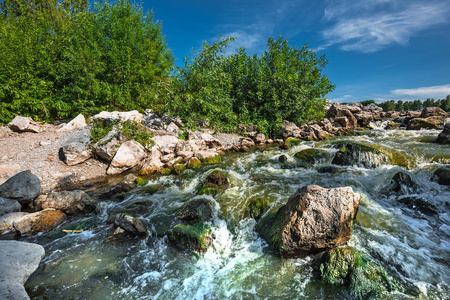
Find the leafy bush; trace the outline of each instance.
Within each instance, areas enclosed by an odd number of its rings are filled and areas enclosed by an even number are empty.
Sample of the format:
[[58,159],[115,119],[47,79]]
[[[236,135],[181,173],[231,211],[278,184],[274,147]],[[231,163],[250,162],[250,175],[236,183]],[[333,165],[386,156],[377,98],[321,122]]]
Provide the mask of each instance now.
[[120,128],[121,136],[122,134],[125,138],[130,140],[134,140],[141,144],[141,145],[148,146],[148,145],[153,146],[153,141],[149,141],[151,140],[149,139],[153,137],[153,133],[149,131],[149,130],[146,126],[141,123],[137,123],[129,121],[124,121],[120,126]]
[[322,69],[326,66],[327,62],[323,56],[318,57],[314,51],[308,50],[306,45],[300,49],[289,46],[287,41],[281,37],[276,40],[270,38],[267,43],[267,50],[259,57],[255,55],[251,56],[246,53],[244,48],[238,49],[236,53],[231,55],[225,55],[227,47],[235,38],[228,37],[211,44],[205,42],[194,58],[186,60],[184,68],[178,68],[174,84],[172,97],[167,100],[167,109],[169,113],[181,116],[188,122],[200,119],[208,119],[212,125],[218,127],[225,131],[235,131],[238,123],[257,124],[260,132],[269,133],[278,129],[284,119],[298,123],[321,119],[327,102],[324,98],[327,93],[334,89],[328,77],[321,74]]
[[118,0],[112,4],[106,1],[97,3],[89,8],[84,0],[47,1],[43,2],[27,1],[5,0],[1,2],[0,27],[2,34],[0,41],[0,51],[3,55],[0,61],[0,123],[7,123],[16,115],[30,116],[39,120],[50,120],[73,117],[79,113],[89,115],[105,110],[142,110],[157,105],[158,92],[165,91],[158,87],[169,78],[173,61],[173,57],[164,40],[160,24],[153,22],[152,14],[143,12],[142,8],[131,4],[129,0]]

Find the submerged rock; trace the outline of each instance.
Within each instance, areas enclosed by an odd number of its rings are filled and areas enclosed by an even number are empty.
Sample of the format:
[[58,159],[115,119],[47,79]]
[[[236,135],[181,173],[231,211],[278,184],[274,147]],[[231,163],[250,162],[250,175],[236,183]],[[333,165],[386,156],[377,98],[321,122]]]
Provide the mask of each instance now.
[[36,175],[32,174],[30,170],[26,170],[15,175],[10,178],[4,183],[0,187],[0,197],[17,200],[20,204],[25,205],[27,204],[39,195],[41,187],[40,180]]
[[434,172],[433,177],[439,184],[444,185],[450,186],[450,166],[443,166],[439,168]]
[[8,241],[0,241],[0,270],[2,270],[0,273],[0,299],[12,299],[16,300],[23,299],[30,299],[24,287],[24,285],[28,278],[38,267],[41,260],[45,256],[45,251],[43,247],[37,244],[28,243],[19,241]]
[[198,193],[199,195],[204,194],[215,196],[217,194],[222,190],[225,189],[228,184],[228,180],[224,174],[220,171],[217,170],[212,172],[212,173],[208,175],[203,185],[202,186],[198,188]]
[[435,143],[444,144],[450,144],[450,123],[446,123],[448,124],[445,124],[443,131],[440,133],[435,141]]
[[390,190],[396,193],[404,192],[403,193],[403,194],[417,187],[416,186],[416,185],[412,180],[409,174],[403,172],[399,172],[395,174],[391,180],[390,185]]
[[345,187],[328,189],[313,185],[300,187],[289,199],[288,202],[275,213],[267,213],[257,224],[256,229],[259,234],[283,256],[290,257],[296,257],[306,255],[345,244],[350,239],[353,220],[356,216],[357,210],[361,196],[353,192],[352,187]]
[[121,227],[127,234],[138,236],[143,236],[147,235],[147,232],[141,220],[138,219],[128,214],[124,213],[120,213],[115,216],[114,224],[115,228]]
[[389,276],[385,270],[368,256],[361,252],[351,248],[337,248],[329,250],[324,254],[319,268],[322,279],[329,284],[341,284],[347,287],[351,295],[357,299],[364,299],[379,298],[383,293],[398,290],[402,291],[403,287],[394,279]]
[[390,164],[392,161],[390,155],[386,154],[375,148],[368,146],[352,142],[349,142],[345,144],[339,144],[340,149],[335,155],[332,161],[332,164],[348,166],[356,165],[366,167],[368,168],[375,167],[385,164]]
[[255,199],[251,199],[249,204],[248,207],[248,212],[251,218],[254,218],[257,222],[261,218],[264,213],[269,209],[269,204],[266,198],[257,198]]
[[210,201],[206,199],[194,199],[184,204],[181,208],[177,216],[177,218],[183,222],[188,223],[193,223],[201,221],[211,221],[213,213],[212,210],[212,205]]
[[413,196],[409,196],[411,197],[401,197],[397,200],[398,202],[403,204],[410,209],[414,211],[418,211],[427,216],[435,216],[438,214],[436,206],[419,197]]
[[308,165],[313,165],[317,163],[323,162],[326,158],[326,153],[323,151],[313,148],[307,148],[309,149],[304,149],[298,152],[294,155],[299,161]]
[[200,253],[205,251],[212,245],[211,226],[202,222],[198,222],[193,224],[177,224],[167,232],[167,236],[171,244],[178,248],[182,250],[195,251]]

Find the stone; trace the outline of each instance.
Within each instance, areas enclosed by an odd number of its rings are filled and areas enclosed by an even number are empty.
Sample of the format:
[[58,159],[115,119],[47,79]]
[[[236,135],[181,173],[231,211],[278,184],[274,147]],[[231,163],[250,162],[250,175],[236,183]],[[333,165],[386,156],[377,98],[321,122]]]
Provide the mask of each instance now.
[[98,114],[93,116],[90,120],[98,120],[104,122],[112,122],[117,121],[122,122],[129,121],[137,123],[141,122],[143,119],[143,115],[136,110],[132,110],[134,111],[122,112],[115,111],[111,112],[103,111]]
[[30,299],[24,287],[24,285],[28,278],[38,267],[41,260],[45,256],[45,251],[43,247],[37,244],[16,241],[2,240],[0,243],[0,270],[2,270],[0,274],[0,299],[8,299],[15,300]]
[[297,138],[301,136],[301,130],[292,122],[286,121],[288,120],[283,120],[282,123],[282,128],[274,134],[278,137],[284,139],[286,139],[290,137]]
[[205,143],[208,148],[217,148],[215,149],[222,147],[222,143],[217,139],[210,134],[205,132],[200,134],[200,140],[201,140]]
[[400,197],[396,200],[400,203],[404,204],[406,207],[415,212],[419,212],[429,217],[433,217],[438,215],[438,211],[437,207],[425,200],[420,197],[416,196],[408,196],[404,197]]
[[340,284],[345,286],[349,291],[350,295],[358,299],[377,299],[382,298],[383,292],[400,291],[405,291],[402,285],[387,274],[386,270],[378,264],[370,257],[364,253],[352,248],[335,248],[327,251],[322,257],[319,269],[321,278],[326,282],[330,284]]
[[37,123],[33,121],[33,119],[28,117],[16,116],[9,124],[8,122],[8,126],[12,131],[19,132],[28,132],[39,133],[40,129]]
[[326,118],[330,120],[331,123],[335,122],[338,117],[340,121],[342,117],[347,117],[347,122],[344,124],[348,125],[344,128],[356,128],[358,125],[357,119],[355,117],[350,111],[336,102],[329,108],[325,115]]
[[305,163],[309,165],[314,165],[314,164],[323,162],[326,158],[326,152],[313,148],[307,148],[309,149],[304,149],[298,152],[294,155],[300,162]]
[[327,189],[314,185],[307,185],[299,188],[294,195],[290,197],[287,203],[276,212],[269,212],[265,214],[257,224],[256,230],[278,253],[284,257],[301,257],[313,253],[343,245],[350,239],[353,221],[356,215],[361,196],[353,192],[352,187],[344,187]]
[[4,232],[9,231],[13,229],[13,222],[18,219],[28,214],[29,213],[23,212],[11,212],[0,216],[0,234],[2,234]]
[[[127,185],[134,185],[135,183],[139,184],[139,180],[137,176],[133,174],[127,174],[121,182]],[[139,177],[141,180],[143,179]]]
[[443,117],[437,116],[431,116],[433,117],[423,118],[415,118],[410,120],[407,124],[407,130],[411,130],[430,129],[440,129],[443,122]]
[[75,215],[92,212],[95,208],[94,201],[88,194],[81,190],[74,190],[70,191],[50,192],[46,198],[40,201],[36,200],[35,203],[35,207],[40,210],[50,208],[56,209],[61,211],[68,215]]
[[140,168],[140,173],[144,175],[152,174],[156,172],[158,172],[164,168],[164,164],[165,163],[161,162],[162,153],[155,149],[152,149],[150,154],[147,157],[142,165],[141,170]]
[[189,169],[196,169],[200,167],[202,163],[201,162],[198,158],[194,157],[191,157],[186,164],[186,167]]
[[180,156],[184,158],[189,158],[193,156],[195,152],[200,150],[196,143],[191,141],[182,141],[178,143],[177,142],[175,152],[177,156]]
[[155,149],[161,152],[161,153],[165,155],[176,152],[175,151],[176,145],[182,141],[176,137],[172,135],[163,135],[159,136],[155,136],[150,140],[153,140],[154,144],[153,148],[151,149]]
[[211,164],[218,163],[221,161],[221,157],[216,151],[212,150],[203,150],[195,152],[194,156],[199,159],[202,163],[206,163]]
[[126,231],[129,234],[139,236],[146,236],[147,232],[141,220],[138,219],[128,214],[124,213],[120,213],[118,214],[117,214],[114,221],[114,225],[116,228],[119,227]]
[[253,141],[257,144],[264,144],[265,142],[265,135],[260,133],[258,135],[257,133],[253,139]]
[[435,143],[444,144],[450,144],[450,123],[446,123],[448,124],[445,124],[443,131],[440,133],[435,141]]
[[391,180],[390,184],[391,186],[390,190],[396,193],[400,193],[404,194],[408,192],[412,192],[412,188],[413,190],[416,186],[416,185],[412,180],[409,174],[403,172],[399,172],[395,174]]
[[130,140],[125,142],[120,146],[112,160],[107,170],[107,174],[110,175],[118,174],[137,166],[137,165],[141,163],[143,159],[147,156],[147,154],[143,146],[134,140]]
[[210,174],[206,177],[205,182],[198,189],[198,194],[205,194],[214,196],[224,189],[228,186],[228,180],[224,174],[220,171],[219,170],[215,170]]
[[117,152],[122,142],[122,139],[118,130],[114,129],[107,134],[107,135],[102,138],[96,143],[94,145],[94,151],[97,156],[104,160],[110,163],[112,159]]
[[339,151],[335,155],[331,163],[337,165],[350,166],[355,165],[369,168],[373,168],[382,165],[391,163],[392,159],[390,155],[370,146],[360,144],[352,142],[345,142],[342,144],[336,145],[339,147]]
[[166,233],[170,243],[181,250],[194,251],[199,253],[204,252],[212,245],[212,238],[211,225],[199,222],[192,224],[178,224],[173,227]]
[[250,200],[248,207],[248,212],[250,217],[255,219],[257,222],[269,208],[269,204],[267,200],[264,198],[255,198]]
[[82,128],[87,126],[85,118],[82,114],[79,114],[79,115],[70,121],[70,122],[59,129],[57,130],[60,131],[72,131],[77,129]]
[[23,235],[28,235],[46,231],[50,230],[56,227],[65,221],[67,218],[66,214],[60,211],[53,209],[49,208],[35,213],[31,213],[24,216],[18,219],[13,222],[13,228],[18,234]]
[[86,126],[82,128],[78,129],[69,135],[64,142],[62,147],[60,150],[63,160],[67,165],[71,166],[79,164],[84,162],[92,157],[92,152],[90,146],[90,140],[91,136],[90,131]]
[[20,211],[22,206],[21,205],[17,200],[9,199],[1,197],[0,198],[0,216],[13,212],[18,212]]
[[201,222],[207,221],[211,221],[213,214],[212,205],[210,201],[206,199],[194,199],[184,204],[181,208],[176,217],[181,221],[185,223],[193,223],[203,221]]
[[444,117],[448,117],[450,115],[447,113],[442,109],[438,107],[427,107],[423,109],[420,115],[420,118],[426,118],[434,116]]
[[373,104],[366,105],[368,106],[363,106],[362,109],[364,111],[374,112],[381,113],[383,110],[384,109],[380,107],[375,104],[371,103]]
[[179,127],[174,123],[172,121],[166,128],[165,130],[175,135],[179,135],[178,134],[180,131]]
[[434,180],[438,182],[439,183],[437,184],[450,186],[450,166],[443,166],[441,167],[440,167],[434,172],[433,176]]
[[26,205],[39,195],[41,187],[40,180],[36,175],[32,174],[30,170],[26,170],[19,173],[13,176],[0,186],[0,197],[17,200],[21,205]]

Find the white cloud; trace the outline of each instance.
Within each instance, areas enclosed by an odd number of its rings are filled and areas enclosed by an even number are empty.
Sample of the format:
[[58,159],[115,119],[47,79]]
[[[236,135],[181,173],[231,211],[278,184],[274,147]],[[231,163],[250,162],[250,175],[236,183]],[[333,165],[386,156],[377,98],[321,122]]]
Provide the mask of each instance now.
[[448,15],[450,11],[450,1],[446,1],[421,3],[408,2],[406,7],[404,2],[399,1],[377,0],[367,0],[355,3],[354,1],[342,0],[331,5],[325,10],[323,20],[334,23],[329,28],[322,32],[326,46],[335,44],[340,45],[341,49],[348,51],[374,52],[382,49],[390,45],[397,44],[403,45],[409,42],[410,37],[418,33],[435,25],[448,22]]
[[331,103],[338,102],[348,102],[353,100],[351,99],[357,99],[354,96],[350,95],[346,95],[339,97],[330,99]]
[[427,98],[431,98],[440,99],[444,98],[448,95],[450,95],[450,84],[449,84],[438,86],[422,87],[410,89],[400,89],[390,90],[391,94],[398,96],[411,96],[416,99],[423,98],[421,99]]

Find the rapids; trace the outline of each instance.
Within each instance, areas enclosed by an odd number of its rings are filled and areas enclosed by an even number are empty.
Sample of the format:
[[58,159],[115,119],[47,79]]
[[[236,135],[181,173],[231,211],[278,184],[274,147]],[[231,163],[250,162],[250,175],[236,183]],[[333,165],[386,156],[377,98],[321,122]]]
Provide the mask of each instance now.
[[[120,202],[102,201],[97,217],[101,226],[92,231],[65,234],[59,229],[25,239],[45,246],[46,254],[39,268],[26,283],[27,291],[33,299],[353,299],[344,287],[324,283],[319,277],[318,267],[320,254],[301,259],[282,259],[276,256],[254,230],[256,222],[248,216],[247,207],[251,199],[265,197],[273,209],[279,208],[301,185],[314,184],[324,187],[350,186],[362,196],[357,218],[353,226],[352,237],[348,244],[368,254],[408,288],[406,293],[388,295],[388,299],[450,299],[450,188],[432,181],[432,174],[441,165],[450,162],[450,146],[430,143],[439,134],[437,130],[406,131],[402,130],[384,130],[382,123],[372,125],[373,130],[359,131],[353,136],[318,142],[306,141],[287,150],[271,147],[225,156],[220,164],[204,166],[197,171],[187,170],[180,177],[168,176],[153,177],[146,187],[140,187]],[[195,188],[211,171],[222,170],[230,182],[228,189],[214,198],[206,195],[215,203],[214,245],[204,254],[187,253],[173,248],[162,233],[169,227],[181,205],[195,197]],[[363,158],[376,163],[377,167],[371,169],[360,166],[339,166],[342,170],[335,173],[318,173],[320,167],[329,166],[336,149],[333,145],[337,141],[353,141],[374,147],[392,157],[392,164],[387,164],[375,155]],[[153,234],[145,240],[131,240],[124,242],[105,242],[106,238],[112,233],[112,226],[105,226],[108,215],[122,207],[133,207],[138,207],[133,214],[141,219]],[[329,153],[326,159],[308,169],[298,165],[295,152],[313,147]],[[408,173],[417,185],[415,189],[405,189],[402,195],[389,194],[387,190],[391,179],[399,170]],[[420,198],[436,210],[426,215],[414,206],[399,201],[408,197]],[[76,223],[94,217],[90,215],[68,221]],[[278,160],[284,154],[288,160]]]

